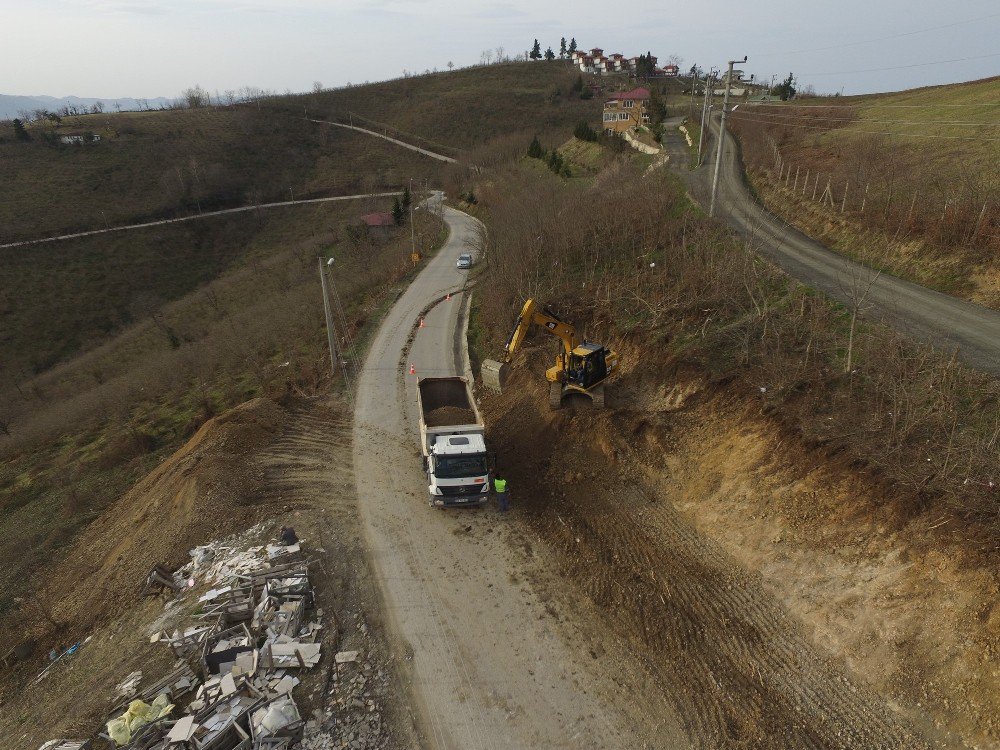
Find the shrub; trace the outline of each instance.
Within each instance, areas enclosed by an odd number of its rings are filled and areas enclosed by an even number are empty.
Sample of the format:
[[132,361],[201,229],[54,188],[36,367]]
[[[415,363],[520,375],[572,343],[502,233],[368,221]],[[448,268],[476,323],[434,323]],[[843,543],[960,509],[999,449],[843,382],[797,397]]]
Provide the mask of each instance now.
[[574,136],[582,141],[595,142],[598,140],[598,134],[588,123],[581,121],[574,130]]

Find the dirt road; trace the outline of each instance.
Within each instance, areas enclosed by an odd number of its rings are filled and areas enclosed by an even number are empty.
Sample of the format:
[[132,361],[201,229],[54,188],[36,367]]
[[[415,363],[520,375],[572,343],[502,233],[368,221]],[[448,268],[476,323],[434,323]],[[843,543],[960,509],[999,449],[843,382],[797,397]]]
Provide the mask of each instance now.
[[[747,237],[763,254],[796,279],[848,305],[864,300],[862,308],[868,317],[886,322],[905,335],[939,347],[949,353],[958,348],[960,358],[980,370],[1000,376],[1000,313],[926,288],[887,274],[879,274],[832,251],[775,217],[752,198],[743,181],[743,172],[732,136],[727,136],[726,148],[723,155],[716,208],[717,215]],[[673,169],[684,180],[695,199],[707,208],[717,143],[715,137],[702,167],[688,171],[689,156],[682,137],[669,128],[667,141]],[[718,135],[718,126],[713,122],[713,137]]]
[[[547,603],[522,582],[528,553],[515,553],[507,520],[492,509],[443,512],[428,506],[416,435],[415,378],[404,373],[412,361],[418,376],[451,375],[464,371],[457,331],[464,296],[459,294],[433,308],[426,317],[426,328],[417,329],[410,355],[405,354],[420,312],[430,303],[462,287],[465,273],[454,268],[457,255],[467,250],[476,229],[475,221],[461,212],[444,209],[452,236],[395,304],[376,335],[362,373],[355,403],[354,466],[361,516],[400,662],[409,666],[407,677],[424,745],[436,748],[617,748],[650,746],[617,709],[614,692],[593,674],[595,659],[578,645],[572,645]],[[678,737],[667,716],[658,718],[661,738]]]

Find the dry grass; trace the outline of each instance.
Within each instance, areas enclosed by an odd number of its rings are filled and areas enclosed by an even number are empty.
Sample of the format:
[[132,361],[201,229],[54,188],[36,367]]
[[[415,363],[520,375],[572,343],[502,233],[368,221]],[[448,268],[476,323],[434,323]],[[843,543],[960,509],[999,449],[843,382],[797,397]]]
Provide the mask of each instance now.
[[[927,88],[887,95],[795,101],[791,104],[742,106],[730,120],[743,145],[744,159],[759,194],[777,212],[846,254],[865,254],[893,273],[994,306],[1000,305],[1000,269],[994,260],[1000,247],[1000,207],[994,197],[1000,185],[994,166],[1000,161],[1000,132],[997,128],[1000,77],[954,86]],[[825,202],[821,199],[829,183],[831,196]]]
[[[11,542],[0,551],[0,610],[9,605],[14,593],[30,582],[29,572],[64,549],[80,529],[98,517],[109,504],[215,414],[256,395],[310,394],[328,386],[329,375],[316,256],[329,253],[337,257],[338,283],[352,340],[360,341],[390,288],[409,272],[409,230],[399,228],[382,238],[344,229],[359,209],[340,203],[298,208],[297,233],[290,233],[286,217],[257,227],[243,264],[156,310],[156,319],[145,318],[94,349],[0,394],[0,412],[8,415],[10,435],[0,437],[0,534]],[[431,248],[443,238],[439,219],[418,213],[418,243]]]
[[997,480],[995,458],[1000,432],[1000,385],[925,347],[917,346],[882,326],[859,325],[851,341],[851,312],[789,281],[753,251],[693,212],[675,181],[657,172],[642,179],[627,164],[604,172],[591,189],[570,190],[544,175],[515,168],[509,180],[478,189],[489,208],[489,280],[479,301],[480,337],[489,353],[501,345],[509,322],[527,296],[549,303],[583,328],[589,339],[607,342],[624,353],[625,372],[638,379],[670,379],[674,373],[695,371],[718,387],[727,384],[782,424],[792,436],[830,456],[841,455],[850,468],[864,470],[884,484],[886,509],[905,517],[929,513],[953,515],[971,525],[970,539],[992,550],[1000,527],[1000,498],[990,483]]

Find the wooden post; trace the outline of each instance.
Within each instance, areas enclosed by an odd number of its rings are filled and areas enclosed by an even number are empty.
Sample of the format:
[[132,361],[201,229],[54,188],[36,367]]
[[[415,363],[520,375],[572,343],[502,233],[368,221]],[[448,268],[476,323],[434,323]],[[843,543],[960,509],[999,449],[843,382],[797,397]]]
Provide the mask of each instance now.
[[915,203],[918,195],[918,191],[915,191],[914,194],[909,211],[908,212],[906,222],[906,229],[909,230],[910,228],[912,216],[915,207]]
[[795,180],[792,189],[793,193],[797,193],[797,187],[800,167],[796,166]]
[[988,202],[984,202],[984,203],[978,218],[973,235],[973,239],[978,236],[981,226],[982,222],[984,218]]
[[868,194],[869,190],[870,183],[866,183],[866,185],[862,202],[860,211],[864,214]]
[[847,194],[848,194],[849,180],[845,185],[842,202],[841,211],[842,215],[845,211]]
[[787,188],[787,184],[789,179],[791,175],[791,166],[790,163],[788,167],[788,171],[786,174],[784,182],[784,187]]
[[814,187],[812,195],[812,200],[815,201],[818,187],[818,181],[820,176],[819,173],[817,173],[814,184]]
[[807,172],[805,176],[805,178],[803,182],[803,186],[802,195],[804,196],[806,190],[810,172],[810,171],[807,167]]
[[943,222],[945,220],[946,216],[947,209],[950,202],[950,197],[945,200],[941,218],[942,219],[939,221]]

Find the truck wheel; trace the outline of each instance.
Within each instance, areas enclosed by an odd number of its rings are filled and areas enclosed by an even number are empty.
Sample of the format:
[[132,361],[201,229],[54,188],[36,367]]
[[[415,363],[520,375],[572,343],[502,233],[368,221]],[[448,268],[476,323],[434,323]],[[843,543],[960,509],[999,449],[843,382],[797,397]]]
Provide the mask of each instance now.
[[561,408],[562,398],[562,384],[557,382],[555,383],[550,383],[549,394],[549,404],[551,409],[556,410]]

